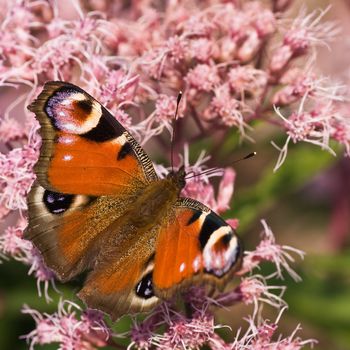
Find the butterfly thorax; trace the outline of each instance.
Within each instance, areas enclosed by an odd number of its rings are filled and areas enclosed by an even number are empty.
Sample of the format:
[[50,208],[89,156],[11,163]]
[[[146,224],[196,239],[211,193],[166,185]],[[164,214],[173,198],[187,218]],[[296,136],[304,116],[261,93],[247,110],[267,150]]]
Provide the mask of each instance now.
[[184,186],[185,182],[184,178],[185,174],[183,170],[178,172],[170,173],[166,178],[151,182],[140,194],[130,209],[128,217],[131,223],[137,227],[145,229],[159,223],[166,218],[178,199],[181,191]]

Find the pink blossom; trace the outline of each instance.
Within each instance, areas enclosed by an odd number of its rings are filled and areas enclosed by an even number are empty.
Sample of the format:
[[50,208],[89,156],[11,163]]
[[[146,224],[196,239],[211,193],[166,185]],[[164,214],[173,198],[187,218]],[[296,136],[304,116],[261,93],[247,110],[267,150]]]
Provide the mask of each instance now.
[[271,286],[267,284],[268,280],[259,275],[255,275],[243,278],[238,286],[232,290],[215,296],[214,300],[218,305],[229,306],[233,305],[239,302],[243,302],[247,305],[254,304],[254,313],[258,312],[259,305],[262,303],[266,303],[274,307],[278,310],[286,304],[282,298],[286,288],[283,286]]
[[209,40],[206,38],[199,38],[197,39],[191,40],[190,44],[189,53],[191,57],[196,59],[201,62],[208,62],[210,59],[214,54],[215,46],[214,48],[213,42]]
[[220,81],[217,68],[214,66],[210,66],[206,64],[198,64],[196,67],[190,70],[186,77],[186,82],[188,83],[190,90],[194,89],[200,91],[204,91],[208,92],[214,89],[214,87],[218,85]]
[[247,15],[250,19],[252,27],[254,26],[258,33],[260,38],[264,38],[269,35],[273,34],[276,30],[277,26],[277,22],[274,13],[269,9],[264,6],[261,2],[257,1],[253,1],[251,2],[247,2],[244,6]]
[[226,221],[235,231],[239,226],[239,220],[237,219],[227,219]]
[[186,319],[180,320],[170,325],[169,329],[161,336],[154,336],[151,343],[155,344],[159,349],[170,350],[175,349],[181,346],[193,349],[198,349],[205,344],[209,342],[214,335],[214,329],[216,328],[213,317],[205,314],[196,314],[192,319],[187,321]]
[[219,185],[218,193],[217,202],[218,203],[216,209],[217,212],[225,212],[228,208],[229,210],[229,204],[231,201],[234,189],[234,183],[236,175],[235,171],[231,168],[226,168],[224,171],[222,179]]
[[256,30],[251,28],[251,29],[246,32],[246,37],[243,43],[239,48],[237,52],[237,57],[242,63],[246,63],[252,60],[259,50],[260,47],[262,43]]
[[[28,274],[29,275],[33,274],[35,276],[37,283],[37,287],[39,298],[43,295],[48,302],[52,300],[49,295],[48,291],[50,283],[57,293],[57,290],[55,284],[55,276],[53,272],[45,264],[41,255],[36,248],[32,247],[29,253],[27,253],[26,262],[30,267]],[[42,294],[41,284],[45,285],[44,286],[44,291]],[[23,240],[29,244],[31,244],[31,242]]]
[[79,306],[69,301],[60,300],[57,312],[51,315],[47,314],[41,314],[36,310],[32,309],[27,306],[23,307],[23,313],[31,315],[36,323],[37,326],[35,330],[25,336],[32,350],[36,344],[40,345],[60,342],[60,349],[79,349],[92,350],[98,347],[106,346],[111,333],[102,318],[101,313],[91,310],[87,310],[86,312],[82,312]]
[[187,41],[183,38],[178,36],[174,36],[169,38],[166,44],[169,54],[170,58],[174,63],[178,63],[186,58],[188,50],[188,45]]
[[215,95],[212,100],[208,108],[204,111],[204,115],[205,119],[209,121],[214,120],[218,120],[220,124],[232,127],[232,126],[236,126],[244,136],[245,132],[246,123],[244,121],[244,113],[250,110],[248,106],[243,102],[237,99],[230,94],[228,84],[223,85],[219,86],[214,90]]
[[182,24],[183,28],[183,31],[188,35],[195,35],[200,36],[207,37],[211,36],[211,34],[216,28],[215,24],[208,18],[207,18],[200,13],[192,16],[186,21]]
[[302,10],[297,18],[293,22],[290,29],[285,34],[283,44],[274,53],[271,59],[270,66],[270,70],[274,73],[280,72],[290,61],[294,57],[305,55],[310,47],[314,46],[323,45],[327,46],[327,42],[333,39],[338,34],[338,30],[332,22],[321,22],[322,17],[328,12],[329,8],[323,11],[315,11],[308,15],[306,15],[304,10]]
[[347,119],[343,118],[333,120],[332,127],[331,136],[337,141],[345,146],[345,154],[350,157],[350,121],[349,123],[350,118],[348,117]]
[[18,139],[24,138],[26,135],[25,131],[17,121],[9,118],[0,118],[0,140],[5,143],[11,141]]
[[27,208],[26,200],[26,196],[34,180],[34,176],[32,169],[37,159],[37,151],[25,145],[23,148],[17,148],[12,150],[7,154],[0,154],[0,185],[1,191],[0,198],[0,202],[8,208],[14,210],[18,209],[23,210]]
[[[177,99],[173,96],[169,96],[164,94],[160,94],[157,99],[155,106],[155,117],[160,121],[166,121],[171,122],[174,120],[177,103]],[[183,117],[183,111],[182,113],[180,109],[180,113],[178,113],[178,117]]]
[[275,109],[278,116],[282,118],[288,135],[287,139],[283,147],[281,148],[272,143],[280,152],[278,160],[274,169],[276,171],[283,163],[286,158],[289,144],[291,140],[295,143],[301,141],[310,143],[319,146],[334,155],[336,154],[329,145],[330,139],[333,130],[331,125],[336,124],[338,119],[343,120],[343,118],[339,116],[337,108],[331,100],[326,104],[320,104],[314,107],[314,109],[310,111],[304,110],[306,102],[307,95],[305,95],[300,104],[298,111],[293,113],[287,119],[282,115],[279,109]]
[[276,243],[275,238],[270,228],[264,220],[261,221],[264,229],[262,233],[262,239],[258,246],[256,247],[255,251],[250,252],[246,252],[246,255],[243,260],[243,265],[241,270],[237,274],[241,275],[251,270],[257,266],[261,261],[268,261],[273,262],[277,269],[276,274],[279,278],[283,278],[282,268],[286,270],[289,275],[296,281],[300,281],[299,275],[291,268],[289,264],[295,261],[293,257],[290,252],[297,254],[300,258],[304,258],[304,252],[298,249],[285,245],[280,245]]
[[229,72],[228,78],[229,84],[232,90],[240,97],[245,93],[255,96],[259,96],[265,88],[267,84],[268,80],[268,76],[265,71],[253,68],[252,66],[247,65],[245,66],[239,66],[232,68]]
[[18,221],[16,226],[10,226],[6,228],[4,233],[0,237],[0,252],[5,256],[9,256],[15,259],[20,261],[27,262],[27,259],[30,254],[32,247],[32,243],[23,239],[23,231],[27,225],[27,221],[21,218]]
[[278,105],[288,105],[300,100],[306,96],[311,99],[313,99],[317,102],[322,99],[327,99],[333,101],[341,101],[345,99],[341,90],[344,90],[342,85],[334,84],[326,78],[316,78],[315,74],[308,72],[302,72],[296,69],[291,72],[288,72],[282,77],[281,82],[285,82],[288,84],[283,88],[276,92],[272,99],[272,103]]

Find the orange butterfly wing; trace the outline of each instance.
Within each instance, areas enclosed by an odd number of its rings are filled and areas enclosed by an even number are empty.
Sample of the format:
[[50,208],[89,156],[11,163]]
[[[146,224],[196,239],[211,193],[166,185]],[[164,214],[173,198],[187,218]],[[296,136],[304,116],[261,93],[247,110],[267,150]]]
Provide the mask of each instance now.
[[216,285],[222,285],[240,265],[243,250],[239,238],[228,224],[211,210],[195,200],[184,198],[180,198],[177,203],[174,211],[163,225],[160,230],[156,247],[153,276],[153,284],[156,295],[162,298],[171,298],[175,292],[190,284],[208,281]]
[[39,160],[35,168],[38,180],[43,187],[52,191],[64,193],[97,196],[133,192],[137,188],[142,188],[151,181],[157,179],[152,163],[135,140],[101,104],[79,87],[63,82],[47,82],[38,97],[28,108],[35,113],[41,124],[41,134],[43,142]]

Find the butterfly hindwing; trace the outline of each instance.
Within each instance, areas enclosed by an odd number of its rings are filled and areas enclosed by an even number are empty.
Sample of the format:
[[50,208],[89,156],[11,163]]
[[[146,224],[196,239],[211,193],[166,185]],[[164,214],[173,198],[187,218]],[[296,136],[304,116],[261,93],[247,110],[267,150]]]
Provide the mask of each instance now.
[[190,284],[206,281],[218,286],[223,284],[240,265],[242,251],[242,247],[238,237],[230,226],[214,212],[197,201],[187,198],[181,198],[177,202],[173,212],[162,226],[159,233],[154,264],[153,283],[156,295],[166,299],[172,297],[175,292],[182,289]]
[[38,163],[35,168],[38,180],[43,187],[56,192],[72,194],[82,194],[96,196],[131,192],[138,188],[143,188],[148,182],[157,179],[152,163],[146,154],[134,139],[116,119],[101,104],[79,87],[68,83],[60,82],[47,82],[38,97],[28,108],[35,113],[41,125],[41,134],[43,142]]
[[146,311],[158,304],[161,300],[154,294],[152,278],[154,266],[154,242],[159,227],[155,227],[147,232],[134,232],[132,227],[125,225],[123,228],[122,224],[119,228],[123,233],[123,235],[116,235],[121,238],[113,245],[109,242],[110,249],[104,250],[97,258],[97,262],[95,268],[89,275],[82,289],[78,295],[90,308],[95,308],[103,311],[109,314],[113,321],[126,313],[134,313]]

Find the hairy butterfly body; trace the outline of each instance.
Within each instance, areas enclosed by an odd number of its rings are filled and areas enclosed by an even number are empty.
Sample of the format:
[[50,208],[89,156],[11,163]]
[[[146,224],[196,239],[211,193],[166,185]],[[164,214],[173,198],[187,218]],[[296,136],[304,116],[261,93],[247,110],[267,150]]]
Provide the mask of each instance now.
[[86,270],[90,272],[78,296],[90,307],[99,309],[109,314],[113,320],[126,313],[145,311],[153,307],[162,299],[168,299],[190,284],[198,284],[206,281],[215,285],[222,285],[240,265],[242,249],[237,236],[227,223],[207,207],[195,200],[181,197],[180,193],[185,184],[185,172],[183,168],[170,174],[165,179],[159,179],[148,156],[130,134],[101,104],[79,87],[65,82],[48,82],[38,97],[28,108],[36,114],[41,126],[42,145],[39,159],[35,168],[37,179],[28,196],[29,224],[24,236],[31,240],[41,253],[45,262],[62,282],[67,281]]

